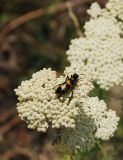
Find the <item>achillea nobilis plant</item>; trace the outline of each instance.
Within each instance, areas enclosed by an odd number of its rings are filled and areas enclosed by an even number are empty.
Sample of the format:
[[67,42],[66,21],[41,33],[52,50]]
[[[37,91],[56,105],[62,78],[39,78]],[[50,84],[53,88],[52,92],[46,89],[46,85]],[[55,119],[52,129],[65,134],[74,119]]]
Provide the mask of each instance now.
[[[22,120],[25,120],[29,128],[36,129],[42,132],[46,132],[49,126],[53,127],[51,128],[61,129],[61,138],[62,142],[69,145],[73,149],[79,149],[82,151],[88,150],[93,147],[97,139],[108,140],[112,137],[117,128],[117,126],[119,119],[116,115],[115,111],[108,110],[106,105],[103,100],[99,101],[98,97],[89,97],[89,93],[93,88],[93,84],[89,81],[89,77],[85,76],[85,73],[81,71],[79,67],[74,65],[65,69],[64,76],[57,77],[56,72],[49,69],[44,69],[36,73],[34,73],[31,79],[26,81],[23,81],[21,85],[15,91],[18,96],[19,103],[17,105],[17,109],[20,116]],[[64,82],[66,76],[74,74],[74,68],[76,68],[76,72],[79,76],[79,79],[73,91],[73,96],[69,103],[68,103],[71,92],[59,98],[56,97],[54,86]]]
[[[82,151],[86,151],[93,147],[97,141],[102,140],[109,140],[114,134],[117,128],[119,118],[114,110],[108,109],[106,104],[103,100],[99,100],[98,97],[90,97],[89,92],[94,89],[93,82],[98,84],[102,89],[108,90],[112,87],[116,85],[123,85],[123,40],[122,36],[123,32],[123,28],[121,24],[123,24],[123,7],[121,7],[123,2],[119,0],[110,0],[107,4],[105,8],[101,9],[97,3],[92,4],[91,8],[88,11],[91,17],[89,21],[84,25],[85,31],[85,37],[75,38],[77,39],[72,40],[69,49],[66,53],[71,64],[71,66],[66,68],[63,75],[57,77],[56,72],[49,68],[45,70],[45,68],[34,74],[30,80],[23,81],[19,87],[15,91],[19,101],[17,105],[17,108],[20,118],[26,122],[29,128],[34,129],[40,132],[47,132],[47,129],[50,127],[61,130],[61,142],[69,146],[73,149],[78,149]],[[78,80],[73,90],[73,95],[71,98],[71,91],[64,94],[58,98],[55,92],[55,86],[62,84],[65,82],[67,76],[70,77],[75,73],[79,74]]]

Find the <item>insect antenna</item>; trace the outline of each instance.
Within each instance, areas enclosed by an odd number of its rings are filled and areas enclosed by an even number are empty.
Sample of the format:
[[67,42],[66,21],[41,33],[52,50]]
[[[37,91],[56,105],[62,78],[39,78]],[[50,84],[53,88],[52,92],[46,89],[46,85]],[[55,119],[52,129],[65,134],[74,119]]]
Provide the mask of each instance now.
[[76,75],[76,68],[74,68],[75,72]]

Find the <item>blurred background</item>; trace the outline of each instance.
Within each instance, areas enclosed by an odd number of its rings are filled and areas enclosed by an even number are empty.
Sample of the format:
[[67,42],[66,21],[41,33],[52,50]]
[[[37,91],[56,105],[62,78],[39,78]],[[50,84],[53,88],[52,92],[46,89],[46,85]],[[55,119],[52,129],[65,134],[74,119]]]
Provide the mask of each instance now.
[[[91,3],[96,1],[96,0],[43,0],[0,0],[0,160],[67,160],[69,157],[63,146],[51,146],[54,137],[52,131],[50,131],[46,134],[39,133],[35,131],[28,129],[26,125],[18,116],[16,109],[17,98],[14,93],[14,89],[24,80],[29,79],[33,73],[45,67],[50,67],[60,73],[64,70],[65,66],[69,65],[64,51],[68,49],[71,39],[78,37],[79,33],[78,31],[81,27],[82,34],[83,32],[82,27],[87,20],[89,20],[89,17],[85,11],[90,7]],[[114,87],[109,93],[108,102],[108,106],[114,109],[121,118],[118,131],[115,135],[115,137],[99,146],[98,146],[88,154],[79,153],[78,160],[123,160],[123,122],[123,88],[119,87]],[[76,25],[70,14],[70,9],[65,3],[70,2],[73,13],[77,21],[78,28]],[[98,0],[97,1],[103,8],[106,2],[105,0]]]

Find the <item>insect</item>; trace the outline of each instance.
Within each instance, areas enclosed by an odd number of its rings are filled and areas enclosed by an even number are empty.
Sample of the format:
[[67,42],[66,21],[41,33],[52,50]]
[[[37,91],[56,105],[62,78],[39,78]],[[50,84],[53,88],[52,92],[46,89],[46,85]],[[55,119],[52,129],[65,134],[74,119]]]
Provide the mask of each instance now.
[[78,80],[79,76],[77,73],[75,73],[69,77],[68,74],[65,80],[66,81],[58,85],[57,89],[56,89],[55,93],[57,96],[57,98],[59,98],[65,94],[66,94],[71,91],[72,93],[70,98],[69,96],[70,100],[73,96],[73,90],[75,87],[79,79]]

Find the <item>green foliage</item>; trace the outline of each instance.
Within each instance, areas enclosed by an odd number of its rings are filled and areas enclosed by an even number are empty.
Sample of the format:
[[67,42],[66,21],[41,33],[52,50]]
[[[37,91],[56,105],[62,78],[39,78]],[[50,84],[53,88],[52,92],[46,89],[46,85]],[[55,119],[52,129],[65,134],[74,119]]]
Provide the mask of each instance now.
[[92,97],[96,97],[96,96],[101,100],[107,101],[108,99],[108,91],[105,90],[100,88],[99,85],[98,86],[95,82],[94,84],[94,88],[90,93],[91,98]]

